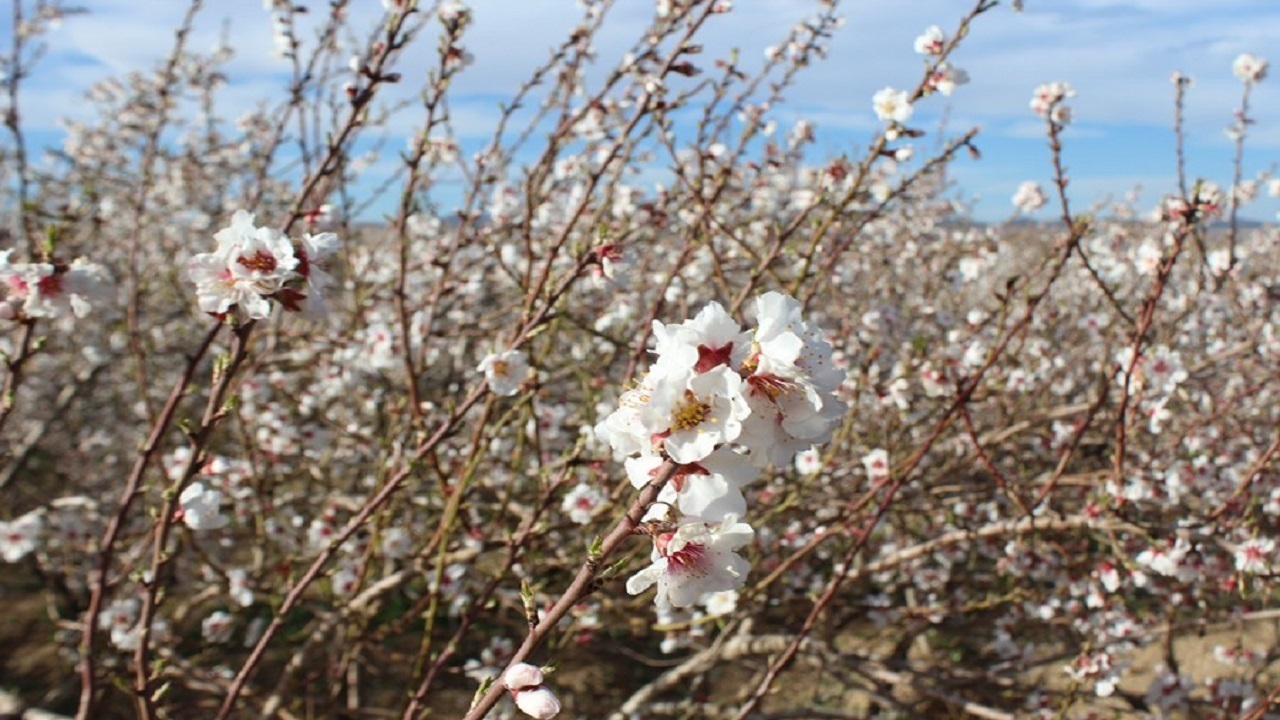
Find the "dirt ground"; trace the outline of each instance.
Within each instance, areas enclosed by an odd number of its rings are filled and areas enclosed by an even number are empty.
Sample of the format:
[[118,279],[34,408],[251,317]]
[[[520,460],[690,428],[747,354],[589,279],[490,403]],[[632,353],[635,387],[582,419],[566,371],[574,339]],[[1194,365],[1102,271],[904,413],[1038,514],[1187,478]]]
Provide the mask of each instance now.
[[[1066,661],[1060,658],[1010,675],[1005,691],[936,682],[925,674],[887,671],[892,662],[834,668],[810,657],[784,673],[762,708],[770,713],[807,708],[816,713],[805,717],[863,718],[874,710],[899,706],[900,717],[974,718],[961,704],[967,698],[1005,712],[1021,707],[1025,688],[1065,689],[1070,681],[1062,669]],[[0,689],[20,699],[23,705],[63,714],[74,714],[78,688],[70,657],[58,644],[70,642],[69,630],[58,628],[48,614],[42,590],[14,574],[0,581],[0,682]],[[563,651],[554,682],[565,705],[564,718],[602,718],[619,706],[631,693],[675,665],[685,656],[664,656],[656,650],[652,634],[631,644],[603,637]],[[1258,687],[1269,688],[1280,680],[1280,613],[1261,612],[1252,620],[1185,630],[1171,645],[1181,673],[1197,681],[1199,697],[1205,695],[1203,680],[1208,677],[1236,677],[1239,671],[1214,659],[1215,646],[1242,647],[1270,657],[1270,666],[1251,670],[1259,674]],[[768,656],[755,656],[714,668],[700,686],[678,688],[659,697],[664,709],[683,707],[684,717],[717,717],[704,703],[734,705],[751,689]],[[1162,665],[1166,648],[1159,644],[1143,647],[1127,658],[1129,666],[1114,698],[1098,698],[1085,691],[1074,708],[1096,710],[1100,717],[1121,720],[1154,716],[1133,709],[1125,697],[1142,698]],[[924,668],[940,664],[959,671],[989,669],[957,660],[957,646],[927,642],[923,635],[909,648],[905,667]],[[460,676],[448,679],[430,703],[432,717],[460,717],[471,698],[471,682]],[[834,649],[880,660],[889,654],[889,646],[869,632],[842,630],[832,644]],[[296,718],[391,718],[386,712],[333,712],[317,702],[303,702]],[[105,706],[102,720],[133,717],[128,703]],[[369,666],[366,684],[382,695],[377,664]],[[871,679],[881,697],[846,682],[850,678]],[[318,673],[318,687],[299,687],[299,693],[326,696],[322,673]],[[21,717],[0,704],[0,719]],[[1000,697],[978,698],[975,693],[999,692]]]

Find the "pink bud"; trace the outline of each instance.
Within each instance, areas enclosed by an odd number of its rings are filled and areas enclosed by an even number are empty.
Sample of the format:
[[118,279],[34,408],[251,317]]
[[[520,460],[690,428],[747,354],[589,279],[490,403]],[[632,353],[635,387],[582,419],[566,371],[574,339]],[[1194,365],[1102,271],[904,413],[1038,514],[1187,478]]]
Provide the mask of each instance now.
[[526,663],[518,663],[505,670],[503,677],[503,683],[508,689],[516,691],[528,688],[534,688],[542,684],[543,678],[541,670],[536,666]]
[[561,706],[558,700],[551,690],[543,686],[514,692],[516,705],[523,712],[538,720],[549,720],[560,712]]

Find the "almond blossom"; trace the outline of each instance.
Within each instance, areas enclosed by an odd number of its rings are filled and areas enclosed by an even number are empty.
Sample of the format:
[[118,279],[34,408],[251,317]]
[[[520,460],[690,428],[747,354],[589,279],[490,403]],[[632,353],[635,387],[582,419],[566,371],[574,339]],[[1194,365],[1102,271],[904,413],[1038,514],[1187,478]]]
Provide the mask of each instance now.
[[924,55],[937,55],[941,54],[946,40],[946,36],[943,30],[937,25],[931,25],[922,34],[915,39],[914,44],[914,49],[916,53]]
[[179,516],[182,522],[190,528],[197,531],[215,530],[227,526],[230,522],[229,518],[219,512],[223,494],[216,489],[206,488],[202,482],[196,481],[187,486],[179,496],[180,507]]
[[305,236],[297,246],[285,235],[271,228],[255,226],[255,215],[237,209],[229,226],[218,231],[214,236],[217,246],[214,252],[194,255],[187,263],[187,277],[196,284],[197,300],[202,311],[220,316],[238,307],[251,319],[263,319],[271,314],[270,299],[275,299],[290,311],[306,311],[311,317],[321,317],[325,311],[324,292],[334,283],[326,270],[327,261],[341,244],[332,232]]
[[27,318],[53,318],[73,315],[78,318],[86,317],[94,305],[107,302],[112,295],[107,274],[103,267],[80,258],[69,264],[55,262],[13,263],[9,260],[14,250],[0,251],[0,288],[12,313],[19,310]]
[[626,585],[628,593],[638,594],[657,584],[657,594],[655,600],[659,607],[668,606],[678,608],[687,607],[699,601],[703,596],[741,587],[750,564],[734,551],[751,542],[754,535],[753,529],[733,516],[729,516],[719,523],[711,524],[694,520],[683,522],[673,531],[667,531],[655,536],[651,565],[629,578]]
[[516,349],[499,353],[491,353],[485,356],[475,370],[485,373],[486,381],[493,392],[500,396],[511,396],[518,393],[522,384],[529,374],[529,369],[525,353]]
[[905,123],[912,117],[913,109],[908,93],[902,90],[897,90],[891,87],[885,87],[875,93],[872,100],[873,108],[878,118],[883,121],[889,121],[900,124]]
[[1012,199],[1013,204],[1018,212],[1028,214],[1035,212],[1046,204],[1047,198],[1039,183],[1032,181],[1026,181],[1020,184]]
[[1234,61],[1232,67],[1233,74],[1244,83],[1249,84],[1257,83],[1265,79],[1269,66],[1268,61],[1248,53],[1241,53]]
[[17,562],[38,548],[44,528],[43,516],[35,512],[31,512],[10,521],[0,521],[0,555],[7,564]]

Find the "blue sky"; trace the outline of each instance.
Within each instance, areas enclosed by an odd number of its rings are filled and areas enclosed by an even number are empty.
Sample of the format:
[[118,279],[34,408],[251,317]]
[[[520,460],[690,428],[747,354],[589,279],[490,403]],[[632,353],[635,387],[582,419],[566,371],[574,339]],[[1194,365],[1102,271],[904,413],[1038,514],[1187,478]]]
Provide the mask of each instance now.
[[[1231,74],[1231,61],[1243,51],[1266,56],[1280,46],[1280,2],[1259,0],[1026,0],[1026,12],[1014,13],[1006,3],[979,18],[970,37],[952,59],[972,76],[951,98],[928,97],[917,108],[912,124],[931,132],[919,145],[927,149],[944,112],[953,132],[980,126],[981,161],[962,159],[952,170],[962,195],[976,199],[975,214],[985,220],[1008,218],[1012,191],[1024,180],[1050,181],[1050,170],[1042,125],[1026,106],[1033,88],[1042,81],[1063,80],[1075,86],[1075,123],[1067,130],[1065,152],[1076,210],[1141,185],[1140,207],[1146,209],[1175,186],[1170,73],[1176,69],[1196,79],[1187,103],[1189,175],[1230,183],[1232,146],[1223,133],[1239,100],[1241,85]],[[813,120],[818,130],[814,158],[859,151],[877,129],[869,98],[882,86],[908,87],[920,74],[920,58],[912,52],[912,41],[927,25],[938,24],[950,32],[969,0],[849,0],[842,5],[848,22],[832,42],[829,59],[806,70],[778,113],[784,127],[797,117]],[[61,136],[57,118],[86,113],[82,97],[89,85],[108,76],[155,65],[165,56],[185,1],[82,0],[91,14],[70,18],[48,38],[50,50],[24,88],[23,115],[34,143],[56,143]],[[575,24],[581,11],[573,0],[473,0],[475,23],[465,44],[477,59],[456,84],[453,106],[456,126],[465,148],[488,136],[500,99],[510,94],[549,47]],[[230,118],[261,100],[281,97],[289,64],[273,57],[269,18],[260,0],[208,0],[192,42],[195,48],[211,48],[226,24],[235,51],[223,112]],[[735,0],[733,12],[716,18],[704,36],[703,64],[740,47],[744,58],[756,58],[791,26],[817,8],[810,0]],[[1280,74],[1256,86],[1251,102],[1254,119],[1246,151],[1246,178],[1280,161]],[[596,46],[603,64],[624,51],[652,13],[653,0],[620,0]],[[357,26],[372,26],[383,11],[378,0],[352,0],[352,16]],[[1274,220],[1280,201],[1266,197],[1244,209],[1245,217]],[[408,55],[400,68],[410,88],[426,57]],[[394,167],[395,159],[389,151],[373,172]],[[415,117],[391,132],[408,131]]]

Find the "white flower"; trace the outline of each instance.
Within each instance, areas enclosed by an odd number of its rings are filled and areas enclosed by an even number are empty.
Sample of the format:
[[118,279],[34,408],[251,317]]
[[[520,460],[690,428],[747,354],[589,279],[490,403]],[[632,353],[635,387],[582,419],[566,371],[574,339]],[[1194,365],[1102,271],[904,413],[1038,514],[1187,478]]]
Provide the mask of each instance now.
[[234,616],[224,611],[219,610],[212,613],[201,622],[202,636],[205,642],[217,644],[224,643],[230,639],[233,626]]
[[606,501],[607,497],[599,488],[581,481],[566,494],[562,502],[561,510],[566,513],[573,522],[580,524],[589,524]]
[[359,568],[352,560],[345,560],[338,565],[331,576],[331,587],[334,595],[345,598],[354,595],[359,586],[360,577]]
[[246,570],[241,568],[234,568],[227,571],[228,587],[229,595],[234,602],[242,607],[248,607],[253,604],[254,596],[248,582],[248,575]]
[[23,314],[30,318],[57,318],[72,314],[79,318],[87,316],[93,305],[108,302],[111,297],[109,279],[103,267],[80,258],[70,264],[38,263],[9,263],[9,257],[13,250],[0,251],[0,283],[4,286],[11,306],[21,302]]
[[212,253],[197,254],[188,261],[187,276],[197,285],[197,300],[202,311],[217,314],[227,313],[233,306],[239,306],[250,318],[261,319],[270,316],[271,307],[266,298],[284,289],[285,283],[294,277],[299,261],[288,238],[274,229],[254,227],[254,215],[239,209],[233,216],[231,224],[216,233],[217,249]]
[[957,86],[967,84],[970,78],[967,72],[946,62],[940,62],[927,80],[928,87],[949,97]]
[[288,238],[274,229],[254,226],[254,215],[239,209],[233,216],[231,225],[217,232],[214,237],[218,244],[219,253],[227,259],[231,277],[236,284],[250,288],[259,295],[269,295],[281,289],[299,264],[293,245]]
[[458,0],[445,0],[438,5],[437,14],[441,21],[447,23],[456,21],[461,16],[467,15],[470,11],[463,3]]
[[137,622],[141,602],[135,598],[121,598],[113,601],[98,617],[98,625],[100,630],[110,630],[114,631],[119,629],[128,630]]
[[[683,516],[710,522],[719,522],[731,516],[740,518],[746,511],[746,502],[741,489],[756,477],[757,473],[747,457],[725,446],[721,446],[704,459],[678,467],[658,498],[659,505],[675,506]],[[626,460],[625,465],[628,476],[634,487],[641,488],[659,475],[666,462],[659,456],[642,456]]]
[[296,246],[288,237],[273,229],[255,226],[253,214],[240,210],[233,215],[230,225],[214,234],[217,246],[214,252],[195,255],[187,263],[188,278],[196,284],[197,300],[202,311],[214,314],[223,314],[238,306],[249,318],[261,319],[271,314],[270,298],[279,301],[287,310],[304,312],[313,319],[325,315],[324,291],[335,283],[327,271],[327,259],[335,253],[341,242],[333,233],[307,234]]
[[890,475],[887,451],[881,447],[873,450],[863,457],[862,461],[868,477],[872,484],[879,484],[889,479]]
[[1164,345],[1154,345],[1141,361],[1141,368],[1146,384],[1162,394],[1171,394],[1179,384],[1185,381],[1189,376],[1179,352],[1171,349]]
[[653,454],[651,435],[641,421],[641,412],[651,401],[655,379],[652,374],[647,374],[638,385],[622,393],[619,399],[619,406],[596,425],[593,429],[595,436],[608,443],[613,450],[615,459],[621,460],[635,453]]
[[237,285],[228,267],[227,258],[220,253],[203,253],[195,256],[187,262],[187,277],[196,284],[197,301],[201,311],[214,314],[222,314],[228,312],[233,306],[240,306],[253,318],[266,318],[270,313],[270,304],[251,289]]
[[11,563],[19,561],[38,547],[43,530],[44,523],[42,516],[33,511],[26,514],[14,520],[6,522],[0,521],[0,556],[6,562]]
[[624,290],[629,289],[636,260],[634,249],[629,245],[608,244],[601,247],[597,250],[600,261],[599,276],[619,289]]
[[891,87],[884,87],[873,96],[873,107],[878,118],[883,121],[890,121],[901,124],[907,122],[911,117],[913,110],[907,91],[896,90]]
[[1069,112],[1062,104],[1066,99],[1075,96],[1073,88],[1065,82],[1056,81],[1039,85],[1034,91],[1030,106],[1034,113],[1043,116],[1051,116],[1056,123],[1063,124],[1070,119]]
[[817,446],[812,446],[806,450],[799,452],[796,456],[794,462],[795,468],[797,472],[803,475],[810,475],[815,474],[822,469],[822,455]]
[[945,34],[939,26],[935,25],[929,27],[919,36],[914,41],[914,52],[924,55],[936,55],[941,54],[946,38]]
[[1243,53],[1236,58],[1232,67],[1234,75],[1243,82],[1250,84],[1259,82],[1265,78],[1269,67],[1268,61],[1248,53]]
[[1242,543],[1235,549],[1235,566],[1238,571],[1243,573],[1258,574],[1270,573],[1273,559],[1275,554],[1275,542],[1267,538],[1253,538]]
[[407,557],[412,551],[412,539],[405,529],[393,526],[382,531],[381,536],[381,549],[384,556],[391,559],[401,559]]
[[650,401],[640,410],[640,421],[651,436],[662,436],[663,449],[677,463],[693,463],[708,457],[718,444],[735,440],[742,431],[742,421],[752,412],[742,393],[743,382],[738,373],[721,364],[707,372],[691,376],[685,383],[680,380],[686,373],[678,373],[658,379]]
[[512,396],[519,392],[520,386],[529,374],[529,369],[525,353],[517,350],[498,353],[492,353],[486,356],[477,367],[477,371],[484,372],[490,388],[495,394],[502,396]]
[[288,309],[299,309],[308,317],[315,319],[327,316],[326,291],[336,283],[328,271],[329,260],[342,245],[336,234],[329,232],[316,235],[306,234],[296,249],[298,262],[296,273],[306,280],[307,291],[297,304],[301,306]]
[[746,395],[751,414],[744,424],[741,443],[749,448],[753,462],[760,467],[771,463],[779,467],[790,463],[795,454],[829,440],[847,407],[833,395],[846,376],[834,363],[831,346],[818,329],[802,320],[800,302],[781,293],[768,293],[757,299],[757,328],[754,338],[755,352],[747,363],[752,370],[746,381]]
[[1032,181],[1024,181],[1019,186],[1012,199],[1013,204],[1019,212],[1028,214],[1036,211],[1046,204],[1047,198],[1039,183]]
[[804,321],[802,317],[802,307],[798,300],[782,293],[770,292],[756,298],[757,329],[754,334],[754,342],[759,348],[757,359],[760,367],[768,367],[767,371],[798,378],[804,378],[822,392],[834,392],[846,379],[846,373],[834,364],[832,347],[819,328]]
[[200,482],[192,482],[179,496],[180,511],[179,516],[183,523],[193,530],[199,531],[220,529],[229,523],[229,518],[220,514],[221,492],[214,489],[208,489]]
[[708,615],[714,617],[718,617],[730,614],[736,610],[738,599],[738,592],[735,590],[729,590],[709,594],[702,598],[702,603],[706,609]]
[[657,584],[655,602],[660,607],[689,607],[704,595],[741,587],[750,568],[749,563],[734,551],[751,542],[754,532],[750,526],[730,516],[720,523],[710,524],[698,521],[684,522],[673,532],[666,532],[654,537],[652,564],[627,580],[626,589],[632,595],[638,594]]
[[652,328],[655,343],[654,352],[659,356],[654,366],[659,372],[672,374],[691,370],[697,373],[704,373],[723,365],[736,369],[746,358],[751,348],[751,333],[742,329],[718,302],[711,302],[692,319],[680,324],[665,324],[655,321]]

